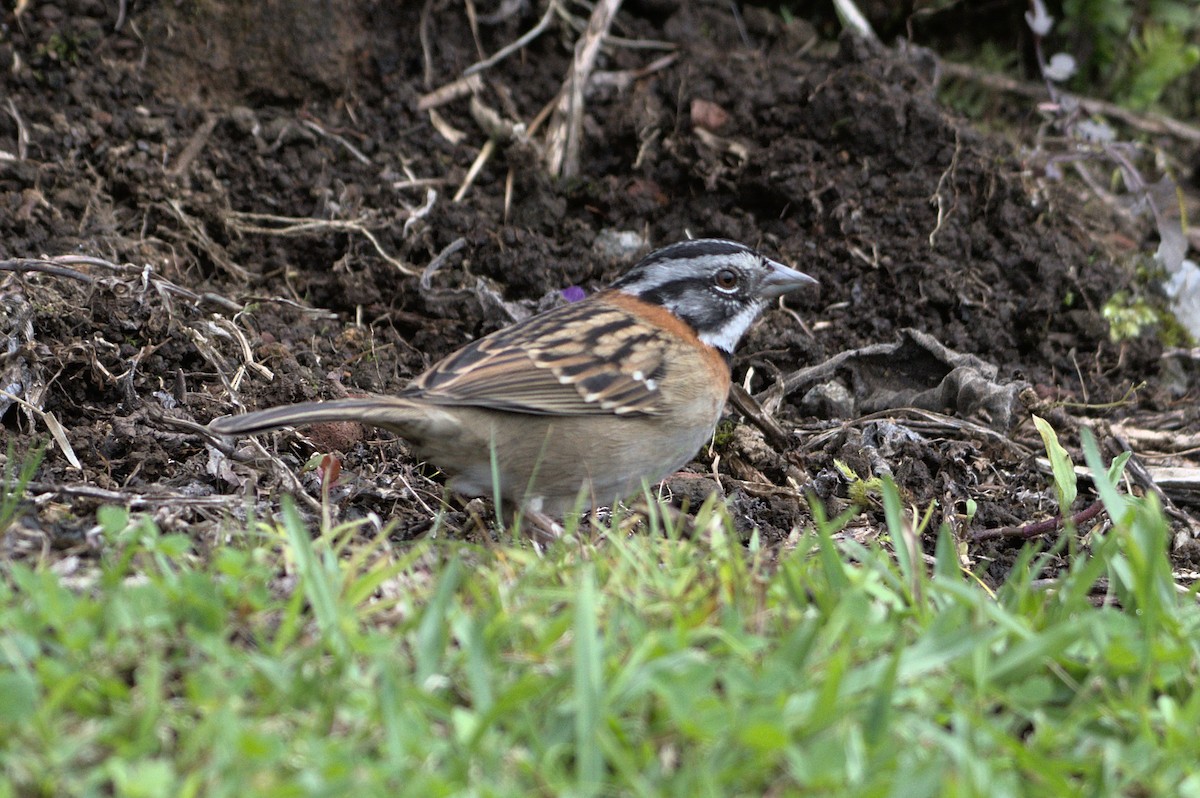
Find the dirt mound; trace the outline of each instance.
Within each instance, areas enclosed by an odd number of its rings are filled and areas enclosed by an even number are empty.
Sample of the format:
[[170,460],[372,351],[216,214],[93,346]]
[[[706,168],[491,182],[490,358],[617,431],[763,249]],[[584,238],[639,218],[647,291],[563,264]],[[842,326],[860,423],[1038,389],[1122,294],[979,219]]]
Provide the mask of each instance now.
[[[610,247],[616,231],[656,246],[691,234],[741,239],[820,278],[822,290],[769,313],[742,348],[734,379],[755,367],[751,391],[768,391],[776,377],[852,348],[896,340],[902,328],[916,328],[999,367],[999,378],[1028,380],[1042,396],[1112,403],[1158,371],[1160,348],[1151,338],[1114,345],[1099,308],[1130,277],[1075,220],[1070,205],[1035,203],[1028,176],[1007,145],[948,113],[934,97],[932,60],[857,43],[820,44],[806,27],[750,8],[743,32],[724,5],[642,3],[622,12],[586,107],[580,176],[555,182],[540,168],[540,133],[497,145],[459,201],[453,200],[488,139],[466,95],[427,109],[432,93],[536,25],[540,9],[469,22],[459,5],[344,3],[150,5],[120,21],[104,2],[35,3],[8,22],[0,54],[9,113],[0,115],[0,223],[0,255],[7,259],[75,254],[122,266],[73,261],[74,274],[22,270],[3,274],[4,382],[63,424],[80,468],[54,449],[38,477],[38,489],[61,497],[69,512],[28,521],[64,541],[88,526],[93,503],[129,495],[171,524],[215,519],[255,471],[230,463],[185,426],[235,409],[363,391],[393,391],[435,359],[578,285],[591,289],[618,274],[633,256]],[[1047,479],[1032,466],[1036,440],[1028,426],[1001,434],[912,417],[899,438],[865,420],[827,419],[792,395],[772,409],[782,427],[804,431],[764,447],[756,432],[721,442],[721,482],[744,522],[781,537],[807,516],[795,488],[807,486],[836,505],[848,494],[835,457],[870,476],[880,455],[915,502],[941,501],[941,516],[960,529],[965,499],[980,501],[975,526],[1019,523],[1048,513]],[[370,433],[340,442],[348,473],[337,498],[346,513],[401,517],[405,534],[426,528],[442,493],[434,471],[416,469],[399,441]],[[476,74],[477,102],[510,122],[531,123],[562,86],[575,34],[556,22],[517,54]],[[2,417],[8,439],[26,443],[45,433],[43,420],[12,403]],[[270,484],[312,451],[293,435],[275,439],[289,468],[270,469]],[[1150,388],[1138,395],[1141,410],[1169,410],[1180,397]]]

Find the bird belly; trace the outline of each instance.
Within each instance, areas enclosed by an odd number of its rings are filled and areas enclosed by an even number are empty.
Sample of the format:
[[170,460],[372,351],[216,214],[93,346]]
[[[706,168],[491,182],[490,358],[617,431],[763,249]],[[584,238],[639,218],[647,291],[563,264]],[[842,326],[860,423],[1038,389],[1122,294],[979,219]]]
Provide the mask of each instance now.
[[425,434],[408,434],[418,453],[452,476],[450,488],[465,495],[493,497],[497,494],[511,503],[534,507],[552,515],[604,505],[639,491],[643,482],[655,483],[687,463],[710,438],[721,408],[705,408],[702,415],[615,417],[602,415],[554,418],[484,409],[457,408],[460,419],[453,429],[431,429]]

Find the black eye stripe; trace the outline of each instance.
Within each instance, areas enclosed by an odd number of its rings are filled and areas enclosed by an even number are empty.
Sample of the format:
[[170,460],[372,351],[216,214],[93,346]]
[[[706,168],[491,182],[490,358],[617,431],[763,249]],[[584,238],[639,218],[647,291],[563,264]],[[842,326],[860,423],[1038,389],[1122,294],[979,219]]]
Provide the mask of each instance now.
[[643,296],[646,300],[660,304],[665,304],[671,300],[680,299],[688,293],[704,285],[691,276],[662,283],[647,291]]

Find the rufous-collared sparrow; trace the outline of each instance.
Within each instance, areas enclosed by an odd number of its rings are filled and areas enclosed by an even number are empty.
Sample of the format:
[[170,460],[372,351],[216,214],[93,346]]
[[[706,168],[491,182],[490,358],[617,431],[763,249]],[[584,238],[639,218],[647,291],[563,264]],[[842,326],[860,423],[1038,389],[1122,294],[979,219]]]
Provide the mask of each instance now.
[[730,386],[730,359],[736,345],[770,300],[817,281],[737,243],[716,238],[683,241],[650,253],[608,288],[575,303],[555,308],[473,341],[432,366],[396,396],[375,396],[282,406],[213,420],[209,428],[219,434],[249,434],[289,425],[351,420],[391,430],[406,438],[416,454],[451,475],[450,488],[470,496],[499,496],[531,511],[554,515],[609,504],[669,475],[688,462],[712,434],[722,412]]

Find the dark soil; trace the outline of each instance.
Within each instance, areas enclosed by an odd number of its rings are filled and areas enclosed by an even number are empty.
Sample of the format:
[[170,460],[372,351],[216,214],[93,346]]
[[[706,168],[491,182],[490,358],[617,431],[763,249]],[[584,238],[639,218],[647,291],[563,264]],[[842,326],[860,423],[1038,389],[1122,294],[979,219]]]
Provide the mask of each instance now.
[[[626,230],[650,247],[701,234],[742,240],[819,278],[823,287],[768,312],[736,358],[735,379],[765,392],[779,376],[915,328],[998,367],[998,381],[1031,383],[1016,424],[997,431],[966,418],[900,409],[872,418],[838,417],[795,394],[768,408],[789,435],[778,441],[740,419],[693,466],[710,477],[676,477],[666,485],[693,504],[714,488],[728,496],[740,524],[778,542],[811,520],[805,491],[823,498],[830,514],[849,503],[854,486],[836,460],[863,477],[890,470],[911,505],[929,506],[961,535],[1053,517],[1054,494],[1028,414],[1047,415],[1076,455],[1080,423],[1095,426],[1109,457],[1121,449],[1112,422],[1184,435],[1199,431],[1196,375],[1174,361],[1168,382],[1156,333],[1113,344],[1100,307],[1133,280],[1130,252],[1154,248],[1064,189],[1037,181],[1009,143],[948,112],[935,95],[935,59],[852,42],[823,42],[809,26],[748,6],[743,36],[726,3],[629,2],[617,17],[617,36],[677,44],[679,58],[663,68],[637,74],[664,51],[617,46],[605,51],[600,69],[633,76],[626,86],[600,85],[588,94],[580,175],[552,180],[540,164],[544,132],[499,146],[459,203],[452,200],[487,139],[464,96],[437,107],[441,128],[417,102],[481,58],[462,3],[376,3],[369,0],[134,4],[119,22],[114,3],[40,1],[6,13],[0,37],[0,152],[0,238],[0,258],[87,256],[56,272],[15,265],[0,274],[0,316],[8,347],[0,362],[0,383],[38,411],[0,398],[4,436],[23,454],[58,420],[80,466],[52,442],[19,521],[5,540],[6,557],[81,544],[101,503],[122,503],[153,512],[160,523],[216,539],[220,519],[243,511],[249,490],[268,512],[282,491],[319,493],[316,470],[302,467],[315,452],[338,451],[343,472],[331,498],[344,519],[374,513],[404,537],[425,533],[445,500],[452,534],[474,535],[489,511],[446,496],[436,470],[412,461],[402,440],[350,424],[267,437],[276,461],[234,462],[192,425],[240,409],[368,391],[394,392],[438,357],[557,298],[567,286],[597,287],[620,273],[644,248],[626,253],[605,243]],[[532,121],[561,88],[576,34],[557,19],[543,36],[480,76],[479,100],[509,122]],[[543,11],[533,5],[494,23],[482,2],[478,46],[492,54],[534,26]],[[1005,537],[968,547],[1000,576],[1021,539]],[[1200,500],[1177,496],[1175,523],[1186,543]],[[876,530],[882,514],[869,509],[854,530]]]

